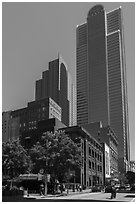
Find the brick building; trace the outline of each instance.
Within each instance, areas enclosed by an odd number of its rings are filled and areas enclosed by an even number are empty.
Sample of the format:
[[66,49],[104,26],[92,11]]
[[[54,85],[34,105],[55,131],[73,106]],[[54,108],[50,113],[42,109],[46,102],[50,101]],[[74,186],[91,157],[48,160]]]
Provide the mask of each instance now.
[[75,126],[71,127],[67,127],[62,129],[66,131],[64,132],[69,135],[72,139],[78,142],[81,142],[81,146],[82,150],[81,154],[82,158],[82,164],[80,174],[81,175],[76,177],[81,179],[75,181],[80,183],[88,188],[97,184],[99,185],[103,185],[104,181],[103,180],[103,156],[102,147],[100,143],[88,132],[82,127],[80,126]]
[[114,176],[117,175],[118,171],[118,142],[116,134],[114,132],[110,126],[104,127],[103,127],[101,122],[94,122],[96,123],[92,123],[84,125],[82,126],[100,143],[107,143],[105,144],[109,147],[110,155],[110,176]]

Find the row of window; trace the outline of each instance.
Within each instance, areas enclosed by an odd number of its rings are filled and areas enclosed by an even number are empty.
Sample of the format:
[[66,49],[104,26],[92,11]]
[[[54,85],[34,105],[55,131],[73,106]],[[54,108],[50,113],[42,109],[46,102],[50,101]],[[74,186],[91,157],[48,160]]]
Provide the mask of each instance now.
[[36,126],[32,127],[29,127],[29,130],[36,129]]
[[93,161],[91,166],[91,161],[89,159],[89,169],[91,169],[95,170],[99,172],[102,172],[102,166],[98,165],[96,165]]
[[[89,144],[93,144],[95,148],[96,147],[98,150],[102,151],[102,147],[94,140],[91,138],[90,139]],[[82,150],[84,147],[82,142],[82,144]],[[90,148],[90,147],[89,146],[89,148]]]
[[93,158],[97,158],[98,161],[102,162],[102,156],[100,154],[93,150],[91,152],[91,148],[89,146],[89,156],[92,156]]

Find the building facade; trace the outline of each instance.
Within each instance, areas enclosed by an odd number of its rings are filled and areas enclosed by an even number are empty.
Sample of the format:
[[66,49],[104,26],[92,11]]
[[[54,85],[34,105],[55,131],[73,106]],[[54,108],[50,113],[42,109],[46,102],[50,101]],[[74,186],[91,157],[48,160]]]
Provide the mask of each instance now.
[[74,97],[73,90],[73,85],[71,77],[67,69],[67,66],[65,62],[61,56],[59,55],[57,59],[54,60],[49,62],[49,69],[43,72],[42,75],[42,79],[36,81],[35,95],[35,99],[36,101],[42,99],[46,98],[44,97],[49,97],[51,98],[61,107],[62,111],[62,118],[61,120],[64,124],[69,125],[73,125],[73,120],[76,120],[72,116],[76,117],[74,115],[73,104],[74,106],[73,100],[74,102],[73,95]]
[[119,148],[118,146],[119,162],[119,171],[124,172],[128,170],[128,164],[130,159],[128,117],[127,85],[126,84],[126,68],[125,59],[123,21],[122,19],[121,8],[108,12],[107,13],[102,5],[97,5],[90,9],[87,18],[87,22],[81,25],[77,26],[77,57],[76,55],[77,63],[77,123],[80,125],[86,123],[101,121],[104,127],[105,126],[109,125],[114,131],[118,138]]
[[119,170],[123,172],[129,170],[130,152],[129,130],[128,115],[128,104],[127,93],[126,72],[125,54],[124,45],[124,36],[122,15],[121,8],[119,8],[107,13],[107,50],[108,56],[107,54],[108,66],[108,73],[109,95],[109,113],[110,125],[115,132],[118,137],[118,141],[119,145],[118,149],[119,157]]
[[29,149],[35,144],[42,141],[41,138],[43,134],[43,133],[48,131],[50,132],[54,132],[60,128],[62,128],[66,127],[61,121],[56,118],[50,118],[50,119],[38,121],[37,126],[35,129],[30,129],[22,132],[20,139],[21,143],[21,144],[24,148]]
[[111,175],[110,172],[111,172],[110,165],[111,167],[110,163],[111,159],[109,158],[111,157],[110,154],[110,148],[106,143],[102,143],[103,151],[103,158],[104,162],[103,166],[104,178],[104,183],[106,186],[107,180],[108,179],[112,178],[111,177]]
[[13,118],[11,114],[12,111],[6,111],[8,112],[3,112],[2,115],[2,142],[7,142],[7,141],[19,138],[20,134],[20,119],[19,117]]
[[50,98],[45,98],[40,100],[29,102],[27,105],[27,107],[13,111],[11,111],[11,115],[12,119],[17,120],[18,117],[19,119],[19,130],[21,136],[22,132],[31,130],[36,129],[39,121],[47,120],[48,119],[53,118],[57,118],[60,122],[61,120],[61,116],[62,112],[61,108],[55,101]]
[[103,175],[103,156],[102,147],[100,143],[93,137],[92,137],[90,133],[86,131],[83,127],[79,126],[73,126],[71,127],[67,127],[62,129],[66,131],[64,132],[67,134],[71,137],[71,139],[77,142],[81,143],[81,150],[82,148],[81,157],[82,162],[81,167],[80,176],[78,175],[76,175],[77,180],[76,181],[77,183],[81,183],[82,186],[86,186],[87,188],[91,187],[95,185],[102,185],[104,184]]
[[10,138],[11,123],[11,111],[6,111],[8,112],[3,112],[2,115],[2,142],[5,142],[9,140]]
[[130,161],[130,171],[135,172],[135,161]]
[[[118,172],[118,139],[116,135],[110,126],[104,127],[103,127],[101,122],[95,122],[97,123],[93,123],[82,125],[94,138],[103,145],[104,155],[106,150],[107,152],[108,149],[109,152],[109,154],[108,155],[110,159],[110,171],[109,173],[110,177],[116,176]],[[104,159],[104,166],[106,161]],[[105,165],[104,168],[105,170]]]

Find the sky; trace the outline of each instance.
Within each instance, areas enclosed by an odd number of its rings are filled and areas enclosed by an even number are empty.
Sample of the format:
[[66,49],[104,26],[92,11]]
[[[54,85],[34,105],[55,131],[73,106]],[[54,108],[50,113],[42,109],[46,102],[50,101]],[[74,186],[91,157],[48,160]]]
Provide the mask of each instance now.
[[88,12],[95,4],[102,4],[107,12],[112,10],[121,6],[122,8],[124,27],[125,48],[126,56],[127,80],[129,115],[130,144],[131,154],[131,160],[135,160],[135,3],[131,2],[63,2],[3,2],[2,5],[2,111],[15,110],[21,108],[26,107],[28,102],[34,100],[35,92],[35,81],[41,78],[42,72],[48,69],[48,65],[49,61],[56,59],[59,53],[61,54],[67,65],[67,66],[75,85],[76,81],[76,26],[85,22],[87,17]]

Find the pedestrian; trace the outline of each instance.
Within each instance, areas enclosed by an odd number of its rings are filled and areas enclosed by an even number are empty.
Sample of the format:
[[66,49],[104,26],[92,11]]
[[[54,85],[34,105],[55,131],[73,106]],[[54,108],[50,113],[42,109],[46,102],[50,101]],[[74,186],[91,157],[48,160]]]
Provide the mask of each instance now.
[[40,185],[40,195],[43,196],[44,194],[44,184],[42,182]]
[[76,189],[78,192],[79,188],[79,185],[76,185]]
[[63,184],[61,182],[60,187],[61,195],[63,192]]
[[111,188],[111,199],[116,198],[116,189],[114,185],[112,185]]
[[82,186],[80,184],[79,187],[80,193],[82,190]]

